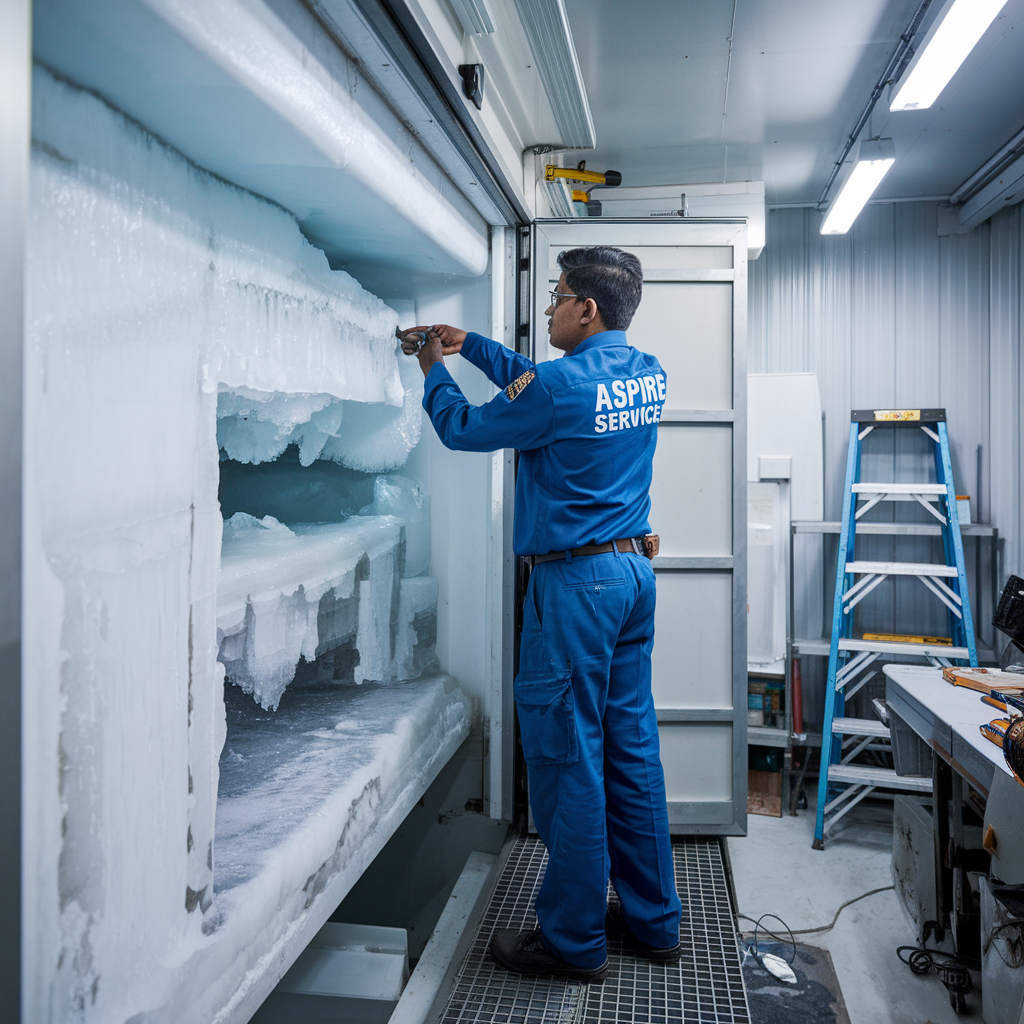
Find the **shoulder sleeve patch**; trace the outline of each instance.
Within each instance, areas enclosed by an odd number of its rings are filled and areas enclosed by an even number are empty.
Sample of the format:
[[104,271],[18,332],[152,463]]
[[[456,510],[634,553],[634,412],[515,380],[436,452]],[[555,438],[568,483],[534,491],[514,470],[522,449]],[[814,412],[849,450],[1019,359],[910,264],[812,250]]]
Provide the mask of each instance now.
[[509,400],[514,400],[532,381],[536,375],[533,370],[528,370],[511,383],[504,389],[505,393]]

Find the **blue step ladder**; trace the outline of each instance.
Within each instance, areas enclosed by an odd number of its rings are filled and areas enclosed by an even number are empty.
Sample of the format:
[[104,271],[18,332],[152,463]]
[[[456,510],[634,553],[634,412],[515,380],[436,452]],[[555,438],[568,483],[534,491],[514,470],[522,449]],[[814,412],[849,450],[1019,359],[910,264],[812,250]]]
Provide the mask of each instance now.
[[[824,832],[876,788],[931,793],[931,778],[896,775],[896,770],[852,763],[865,748],[886,746],[890,729],[880,721],[844,717],[845,702],[874,676],[880,656],[907,655],[923,658],[934,665],[978,664],[944,409],[910,410],[856,410],[852,412],[836,577],[830,652],[825,701],[814,848],[824,849]],[[940,522],[945,561],[941,564],[856,561],[856,523],[881,501],[917,501]],[[871,633],[860,639],[853,636],[854,608],[889,576],[915,576],[947,609],[949,638],[893,637]],[[878,428],[923,430],[934,443],[935,483],[873,483],[861,481],[861,448],[866,437]]]

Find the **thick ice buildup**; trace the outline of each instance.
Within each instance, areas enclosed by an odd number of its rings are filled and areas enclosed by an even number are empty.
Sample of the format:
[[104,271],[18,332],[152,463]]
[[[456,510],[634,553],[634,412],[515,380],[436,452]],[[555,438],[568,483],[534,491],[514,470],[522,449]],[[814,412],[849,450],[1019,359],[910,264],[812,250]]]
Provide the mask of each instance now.
[[222,533],[222,542],[230,542],[233,546],[241,540],[244,544],[244,538],[254,532],[261,531],[280,536],[295,537],[293,531],[269,514],[261,519],[240,511],[224,522]]
[[327,439],[323,447],[323,456],[343,465],[366,472],[382,473],[401,468],[411,450],[419,441],[421,428],[423,384],[421,372],[417,360],[404,356],[396,347],[396,355],[404,396],[401,408],[397,410],[387,406],[345,402],[345,422],[343,428]]
[[[334,603],[356,597],[359,605],[356,647],[362,664],[386,677],[382,666],[391,659],[391,609],[382,607],[381,589],[392,590],[401,527],[398,520],[383,517],[354,519],[346,523],[299,527],[293,531],[236,513],[225,531],[218,596],[218,624],[219,658],[231,679],[268,709],[276,708],[284,690],[293,679],[300,658],[313,663],[320,645],[319,618],[321,599],[327,594]],[[364,671],[361,678],[373,678]]]
[[338,400],[327,394],[300,394],[256,391],[251,388],[219,386],[217,442],[229,459],[244,463],[256,464],[277,459],[291,443],[298,446],[301,466],[308,466],[321,457],[362,472],[379,473],[400,468],[420,439],[422,381],[409,379],[408,361],[398,357],[403,379],[403,397],[401,405]]
[[406,540],[404,577],[421,576],[428,572],[430,563],[430,513],[429,498],[421,484],[408,478],[397,475],[383,475],[377,477],[374,483],[374,502],[360,510],[359,514],[365,516],[389,515],[399,517],[404,523]]
[[434,650],[436,644],[438,587],[437,578],[421,576],[416,578],[401,580],[401,588],[398,641],[396,652],[396,671],[398,679],[412,679],[438,671],[439,663]]
[[222,385],[218,392],[217,425],[218,444],[230,459],[244,463],[259,463],[274,460],[292,443],[298,444],[301,464],[308,467],[319,456],[327,439],[341,427],[343,404],[328,395],[303,395],[260,392],[244,387],[230,389]]
[[340,524],[295,525],[292,530],[268,516],[262,519],[238,512],[225,523],[217,606],[219,657],[229,678],[266,709],[276,709],[287,686],[294,681],[341,682],[387,681],[413,678],[437,666],[433,653],[436,631],[437,580],[427,577],[407,581],[400,578],[402,521],[392,516],[361,516]]
[[[468,728],[446,729],[451,703],[440,686],[431,706],[373,737],[373,758],[356,794],[378,777],[351,826],[353,794],[332,789],[334,817],[312,810],[302,832],[233,903],[211,904],[218,761],[225,731],[223,656],[269,705],[306,651],[352,680],[363,641],[407,666],[409,612],[420,649],[430,625],[399,579],[391,582],[393,616],[371,630],[358,597],[372,573],[373,553],[401,551],[398,521],[355,519],[329,534],[241,518],[224,531],[218,501],[218,387],[246,402],[267,394],[293,396],[263,421],[274,437],[251,445],[251,455],[278,445],[285,426],[305,453],[344,428],[350,407],[380,410],[382,434],[350,440],[352,462],[392,473],[411,444],[419,412],[407,404],[416,361],[395,359],[395,313],[342,272],[333,272],[285,210],[207,174],[99,100],[36,67],[32,78],[33,142],[27,251],[25,377],[26,508],[25,679],[26,784],[34,795],[25,824],[25,893],[35,923],[26,933],[26,1019],[36,1021],[210,1021],[287,956],[311,911],[306,881],[318,870],[328,881],[319,903],[341,900],[343,867],[350,883],[434,777],[423,768],[410,783],[407,770],[449,756]],[[372,483],[333,463],[322,464],[347,476],[326,500],[352,513],[373,500]],[[275,810],[253,798],[252,809],[265,823]],[[237,511],[292,519],[239,502]],[[286,806],[295,792],[282,779],[277,797]],[[325,419],[340,403],[342,423]],[[222,538],[225,570],[217,580]]]

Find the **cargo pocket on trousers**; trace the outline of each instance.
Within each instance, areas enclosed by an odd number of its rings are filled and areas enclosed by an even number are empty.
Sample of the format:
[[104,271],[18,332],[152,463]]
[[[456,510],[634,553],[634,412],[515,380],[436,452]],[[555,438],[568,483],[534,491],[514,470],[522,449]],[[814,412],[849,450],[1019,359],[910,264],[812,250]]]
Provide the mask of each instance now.
[[568,669],[561,673],[551,669],[548,673],[519,674],[514,683],[514,695],[517,706],[524,757],[527,765],[562,765],[574,763],[578,758],[575,712],[570,673]]

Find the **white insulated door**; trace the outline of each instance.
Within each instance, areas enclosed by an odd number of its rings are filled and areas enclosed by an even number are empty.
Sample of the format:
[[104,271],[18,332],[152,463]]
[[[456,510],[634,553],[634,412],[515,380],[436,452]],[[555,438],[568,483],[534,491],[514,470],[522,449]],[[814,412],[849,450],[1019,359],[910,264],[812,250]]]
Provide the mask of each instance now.
[[609,244],[636,253],[644,267],[644,296],[627,336],[631,344],[658,357],[666,373],[668,385],[654,464],[651,523],[662,542],[654,564],[658,585],[653,680],[672,831],[681,834],[744,834],[746,827],[747,738],[746,733],[746,460],[745,455],[746,227],[743,221],[627,221],[595,219],[535,222],[533,257],[534,313],[532,320],[535,360],[559,357],[546,341],[547,294],[559,277],[558,252],[575,246]]

